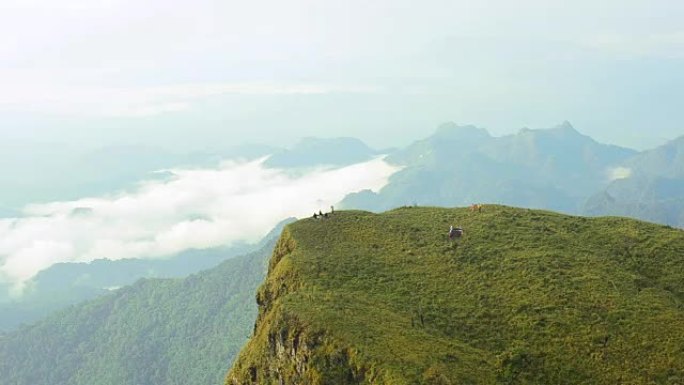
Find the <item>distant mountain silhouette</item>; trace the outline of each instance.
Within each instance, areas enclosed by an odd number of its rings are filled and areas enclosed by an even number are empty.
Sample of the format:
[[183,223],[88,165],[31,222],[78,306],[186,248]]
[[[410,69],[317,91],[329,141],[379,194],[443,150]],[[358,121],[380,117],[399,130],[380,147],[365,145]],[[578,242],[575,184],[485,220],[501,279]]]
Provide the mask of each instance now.
[[636,151],[612,145],[601,144],[575,130],[568,122],[552,128],[536,130],[522,129],[517,134],[500,137],[491,137],[486,130],[472,126],[459,126],[450,122],[440,126],[434,134],[388,156],[387,161],[405,167],[390,178],[390,183],[377,194],[367,191],[349,195],[342,206],[381,211],[398,206],[415,204],[428,205],[460,206],[478,202],[500,203],[526,207],[554,209],[566,212],[578,212],[586,198],[606,184],[610,168],[634,155]]
[[329,139],[309,138],[305,138],[290,149],[280,151],[273,154],[265,163],[266,166],[277,168],[292,168],[322,166],[324,165],[333,166],[343,166],[370,160],[377,152],[369,147],[359,140],[354,138],[335,138]]
[[611,215],[628,216],[684,228],[684,135],[654,149],[642,152],[624,161],[620,167],[623,174],[620,178],[614,180],[601,191],[589,198],[584,206],[584,213],[590,215]]

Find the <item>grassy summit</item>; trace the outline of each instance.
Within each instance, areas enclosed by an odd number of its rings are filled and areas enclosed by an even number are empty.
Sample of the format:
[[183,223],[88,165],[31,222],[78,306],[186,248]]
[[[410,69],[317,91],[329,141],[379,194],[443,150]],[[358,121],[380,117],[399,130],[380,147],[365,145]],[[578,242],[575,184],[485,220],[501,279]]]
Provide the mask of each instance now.
[[[274,383],[297,384],[581,384],[684,384],[684,231],[623,218],[582,218],[541,211],[487,205],[480,214],[467,209],[403,208],[380,214],[355,211],[338,212],[329,220],[304,219],[286,227],[271,259],[268,277],[256,296],[261,308],[253,337],[243,350],[227,378],[227,384]],[[464,227],[465,235],[457,244],[446,241],[446,232],[451,224]]]

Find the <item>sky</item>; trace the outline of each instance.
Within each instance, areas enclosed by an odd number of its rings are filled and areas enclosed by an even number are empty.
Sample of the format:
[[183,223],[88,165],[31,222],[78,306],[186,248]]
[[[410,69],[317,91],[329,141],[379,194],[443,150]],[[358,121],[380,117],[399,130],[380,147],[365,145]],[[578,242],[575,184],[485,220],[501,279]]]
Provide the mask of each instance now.
[[144,182],[134,189],[103,196],[86,197],[71,201],[57,201],[26,206],[22,217],[0,219],[0,287],[9,287],[11,297],[20,298],[27,281],[40,271],[58,262],[88,262],[98,259],[117,260],[127,258],[165,258],[189,249],[202,249],[230,245],[236,242],[256,242],[286,217],[309,217],[316,210],[328,211],[349,193],[367,189],[377,191],[387,183],[389,176],[398,169],[378,159],[340,168],[322,168],[295,174],[262,166],[263,159],[249,162],[226,161],[215,167],[164,170],[165,178]]
[[112,144],[152,144],[179,151],[252,142],[288,145],[305,136],[355,136],[378,148],[405,145],[428,134],[443,121],[478,125],[499,136],[525,127],[544,128],[568,120],[581,132],[601,141],[640,149],[652,147],[683,134],[684,66],[684,2],[677,0],[577,0],[573,1],[379,0],[373,2],[354,0],[230,1],[222,0],[3,0],[0,4],[0,137],[3,141],[64,143],[94,147]]

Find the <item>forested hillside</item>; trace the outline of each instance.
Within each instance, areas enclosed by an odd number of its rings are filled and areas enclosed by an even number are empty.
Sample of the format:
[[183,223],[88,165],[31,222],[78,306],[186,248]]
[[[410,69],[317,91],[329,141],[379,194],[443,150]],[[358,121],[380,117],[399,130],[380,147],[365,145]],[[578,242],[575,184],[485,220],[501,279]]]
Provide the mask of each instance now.
[[[248,244],[237,244],[230,247],[220,247],[198,250],[188,250],[167,258],[146,260],[142,259],[105,260],[101,259],[86,263],[58,263],[40,272],[28,282],[21,297],[0,301],[0,332],[9,332],[15,330],[22,324],[30,325],[40,320],[49,314],[75,304],[104,295],[115,289],[132,284],[140,278],[181,278],[200,271],[214,267],[229,258],[256,250],[259,246]],[[3,287],[0,283],[0,290],[8,291],[10,287]]]
[[234,357],[250,335],[256,313],[254,291],[265,275],[266,263],[274,244],[274,238],[257,252],[227,260],[216,268],[195,274],[183,279],[144,279],[104,297],[68,308],[34,325],[0,337],[0,377],[2,385],[34,385],[38,384],[65,385],[216,384],[221,383]]

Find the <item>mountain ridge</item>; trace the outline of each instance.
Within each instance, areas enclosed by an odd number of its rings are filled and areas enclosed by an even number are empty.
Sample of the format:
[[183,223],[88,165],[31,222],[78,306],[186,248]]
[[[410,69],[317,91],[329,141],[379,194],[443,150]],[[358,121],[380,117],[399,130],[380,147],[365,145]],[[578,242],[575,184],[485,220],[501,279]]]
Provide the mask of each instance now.
[[[624,218],[582,218],[544,211],[489,205],[480,213],[461,208],[407,207],[379,214],[357,211],[338,212],[328,221],[302,220],[285,227],[269,264],[269,272],[257,295],[259,313],[252,338],[242,351],[225,380],[228,385],[294,383],[329,384],[492,384],[660,383],[677,384],[684,379],[684,351],[678,343],[684,336],[684,284],[680,278],[684,267],[684,231]],[[445,237],[450,223],[465,228],[464,238],[450,244]]]
[[635,154],[634,150],[600,143],[585,135],[580,134],[570,123],[566,122],[558,126],[548,129],[525,129],[515,134],[493,137],[484,129],[473,126],[460,126],[453,123],[446,123],[440,126],[435,133],[389,155],[386,161],[405,167],[391,176],[388,184],[377,193],[367,191],[348,195],[340,207],[380,212],[404,205],[462,206],[478,202],[488,202],[523,207],[550,209],[570,213],[579,213],[586,199],[608,183],[609,170]]
[[653,149],[638,153],[618,165],[621,175],[613,180],[602,189],[589,197],[583,207],[583,213],[593,215],[617,215],[640,218],[673,226],[684,227],[684,135]]

